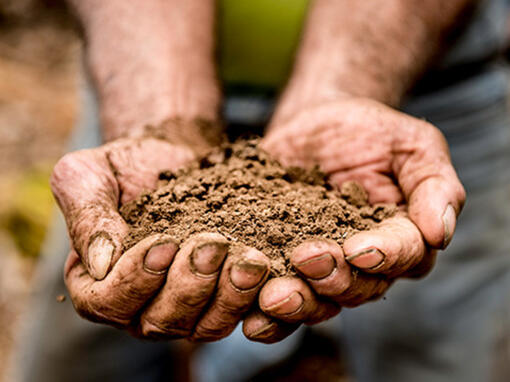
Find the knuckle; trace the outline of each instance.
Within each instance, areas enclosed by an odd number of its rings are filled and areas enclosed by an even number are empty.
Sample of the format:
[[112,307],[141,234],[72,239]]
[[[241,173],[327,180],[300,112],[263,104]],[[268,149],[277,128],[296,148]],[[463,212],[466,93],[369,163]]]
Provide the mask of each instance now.
[[62,183],[62,179],[74,169],[76,160],[75,158],[76,154],[74,153],[67,153],[57,162],[53,169],[50,179],[50,184],[54,193],[58,193],[60,189]]
[[200,308],[207,303],[210,297],[210,292],[203,290],[195,293],[185,293],[177,295],[175,299],[175,304],[178,309],[184,312],[194,311]]
[[357,288],[353,288],[349,293],[345,295],[342,305],[346,307],[356,307],[365,303],[379,298],[385,293],[391,283],[385,279],[381,279],[377,280],[374,279],[366,282],[363,287]]
[[109,291],[96,287],[96,283],[90,285],[81,287],[80,290],[71,290],[71,299],[76,312],[82,317],[92,322],[103,323],[123,328],[127,327],[132,321],[134,314],[134,310],[132,304],[128,301],[117,299],[118,295],[112,296]]
[[124,319],[119,317],[112,316],[110,311],[105,310],[103,306],[99,306],[98,304],[90,300],[85,296],[78,298],[72,298],[73,304],[76,311],[81,317],[93,322],[113,325],[119,327],[123,327],[129,324],[129,320]]
[[312,288],[318,295],[329,298],[334,298],[342,295],[350,290],[353,283],[355,281],[353,276],[349,277],[344,277],[336,268],[331,275],[324,279],[316,281],[311,281]]
[[218,299],[214,305],[218,309],[222,316],[235,317],[241,314],[249,308],[249,305],[243,301],[236,301],[235,298],[232,302],[232,299],[228,300],[222,299]]
[[341,311],[341,307],[335,304],[334,304],[324,302],[319,305],[315,311],[310,313],[308,318],[304,321],[308,325],[314,325],[319,323],[330,319],[335,316]]
[[466,192],[464,188],[460,182],[459,183],[456,193],[456,197],[459,202],[460,207],[462,207],[464,205],[466,198]]
[[446,139],[440,129],[438,128],[434,125],[428,122],[424,121],[421,122],[427,127],[428,134],[432,141],[439,143],[444,146],[447,146],[447,143]]
[[163,326],[152,321],[146,318],[142,318],[140,322],[140,332],[142,337],[150,339],[173,339],[188,338],[191,334],[191,330],[186,328],[169,327]]
[[350,288],[341,294],[336,296],[335,301],[343,306],[349,306],[352,302],[357,300],[360,294],[360,292],[356,291],[352,288]]
[[80,316],[87,319],[91,321],[94,321],[94,316],[89,306],[86,302],[85,299],[75,296],[71,295],[71,299],[75,310]]
[[87,311],[96,318],[97,322],[101,322],[120,327],[126,327],[130,322],[132,318],[130,313],[126,308],[125,304],[119,303],[112,304],[106,299],[102,298],[96,294],[88,301],[88,307]]
[[210,322],[200,324],[196,327],[194,332],[192,336],[192,340],[206,342],[219,340],[229,335],[233,330],[233,325],[229,322],[224,321],[220,319],[214,323]]

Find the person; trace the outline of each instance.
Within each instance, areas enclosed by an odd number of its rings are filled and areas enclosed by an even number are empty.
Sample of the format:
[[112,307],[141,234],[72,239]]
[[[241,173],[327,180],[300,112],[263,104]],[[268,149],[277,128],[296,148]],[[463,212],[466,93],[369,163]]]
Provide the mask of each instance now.
[[[487,15],[496,16],[500,1],[455,0],[451,2],[390,0],[384,3],[314,0],[310,6],[292,71],[262,139],[263,148],[285,164],[306,167],[319,165],[335,186],[353,178],[366,188],[371,202],[393,202],[403,206],[398,215],[380,224],[376,229],[355,235],[341,246],[319,239],[303,243],[289,254],[300,277],[267,279],[268,261],[260,251],[245,246],[237,263],[229,254],[229,241],[215,233],[203,233],[181,244],[163,234],[147,238],[123,254],[121,242],[128,228],[116,210],[144,190],[154,188],[159,172],[184,167],[221,141],[221,92],[216,76],[214,34],[215,4],[211,1],[149,1],[136,3],[87,1],[70,1],[84,29],[87,65],[98,96],[104,145],[66,155],[56,166],[50,183],[65,218],[72,244],[65,268],[65,280],[74,306],[83,317],[124,329],[137,337],[163,339],[185,338],[210,342],[227,337],[242,322],[244,335],[252,341],[280,342],[303,323],[313,325],[336,316],[343,307],[354,307],[382,296],[396,278],[424,276],[433,266],[437,250],[449,245],[466,195],[452,164],[446,140],[435,126],[410,114],[435,120],[453,144],[452,155],[473,198],[461,245],[424,283],[400,282],[387,293],[388,300],[342,312],[345,340],[356,376],[361,380],[404,380],[411,375],[418,380],[485,380],[491,371],[488,363],[492,334],[487,332],[501,302],[505,301],[508,276],[508,240],[502,232],[509,226],[508,197],[500,193],[508,181],[508,118],[504,103],[506,92],[506,71],[492,67],[499,44],[499,29],[479,30]],[[465,310],[480,307],[476,323]],[[494,228],[490,216],[497,213],[500,225]],[[489,199],[492,203],[481,216],[480,209]],[[456,318],[459,326],[448,325],[448,318]],[[396,111],[402,104],[411,114]],[[416,367],[421,361],[432,367]],[[414,92],[414,101],[405,101]]]

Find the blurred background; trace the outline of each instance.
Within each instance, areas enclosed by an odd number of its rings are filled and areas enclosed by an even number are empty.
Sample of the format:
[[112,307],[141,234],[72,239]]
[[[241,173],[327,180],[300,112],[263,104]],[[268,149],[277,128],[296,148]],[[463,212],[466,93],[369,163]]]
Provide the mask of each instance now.
[[38,254],[53,213],[54,203],[49,187],[48,179],[54,164],[66,151],[68,138],[75,122],[79,117],[78,91],[80,66],[80,42],[77,29],[61,0],[0,0],[0,382],[5,381],[6,364],[12,351],[19,317],[23,314],[31,289],[31,281]]
[[67,139],[79,112],[77,100],[77,75],[79,67],[80,43],[70,17],[60,0],[1,0],[0,5],[0,381],[4,380],[6,363],[12,349],[18,318],[22,313],[30,291],[30,283],[39,250],[53,211],[54,202],[49,188],[48,179],[53,165],[65,151]]

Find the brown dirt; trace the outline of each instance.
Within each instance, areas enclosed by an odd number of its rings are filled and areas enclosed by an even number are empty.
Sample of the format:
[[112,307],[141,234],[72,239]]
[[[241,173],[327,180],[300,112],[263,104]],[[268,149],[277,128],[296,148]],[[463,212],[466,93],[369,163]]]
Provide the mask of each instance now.
[[129,248],[143,238],[153,233],[166,233],[181,241],[196,233],[203,232],[218,232],[232,241],[257,248],[272,259],[272,275],[280,275],[294,273],[286,257],[289,250],[306,240],[320,237],[340,243],[356,232],[368,229],[378,222],[394,213],[394,205],[368,205],[366,193],[356,182],[345,182],[341,190],[334,190],[328,184],[324,175],[316,169],[307,171],[296,168],[285,168],[257,147],[257,140],[249,140],[227,145],[213,152],[193,166],[174,173],[160,173],[161,185],[155,192],[142,194],[139,198],[121,207],[121,214],[132,227],[124,248]]

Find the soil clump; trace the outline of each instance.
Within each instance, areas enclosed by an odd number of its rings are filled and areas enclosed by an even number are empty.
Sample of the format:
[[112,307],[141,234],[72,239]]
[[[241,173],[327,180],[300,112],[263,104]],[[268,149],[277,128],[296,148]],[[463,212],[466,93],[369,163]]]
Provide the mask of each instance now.
[[257,146],[258,139],[236,141],[215,150],[198,162],[175,173],[165,172],[160,174],[160,184],[156,191],[142,194],[135,200],[121,207],[121,214],[130,226],[130,232],[124,244],[126,249],[153,233],[167,233],[180,242],[199,232],[218,232],[234,243],[240,243],[257,248],[272,259],[272,276],[280,276],[294,273],[287,256],[293,248],[306,240],[320,238],[329,239],[341,243],[356,232],[369,229],[383,219],[393,215],[396,210],[394,205],[369,205],[365,190],[355,182],[345,182],[339,190],[333,189],[327,182],[326,176],[317,169],[307,170],[291,167],[286,169]]

